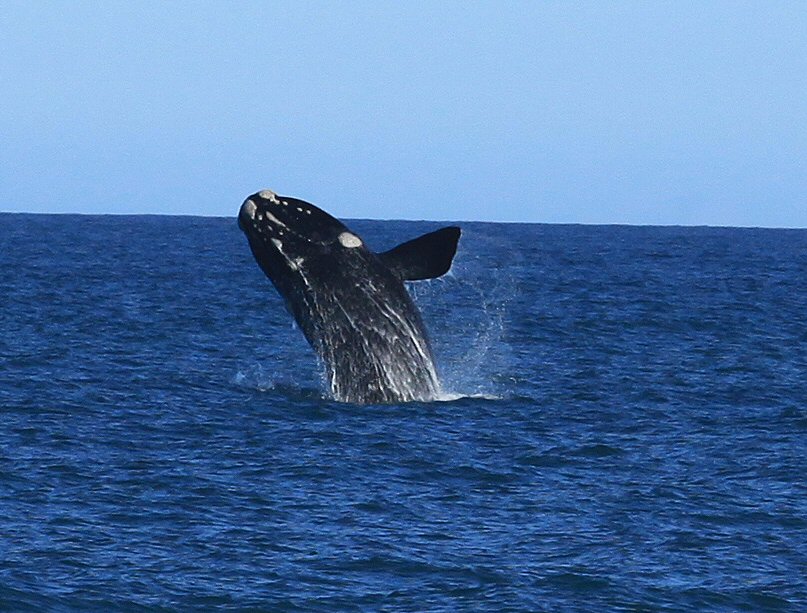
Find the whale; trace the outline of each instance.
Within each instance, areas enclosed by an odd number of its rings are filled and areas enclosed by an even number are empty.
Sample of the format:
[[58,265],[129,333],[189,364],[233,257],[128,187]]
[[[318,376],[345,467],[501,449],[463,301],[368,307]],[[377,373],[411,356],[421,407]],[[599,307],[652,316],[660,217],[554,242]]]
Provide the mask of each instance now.
[[263,190],[248,197],[241,206],[238,215],[238,225],[245,235],[256,262],[274,286],[323,367],[324,380],[333,399],[342,402],[361,404],[431,401],[440,398],[441,388],[429,339],[421,316],[405,286],[405,282],[438,278],[450,270],[462,231],[458,226],[448,226],[405,242],[387,251],[376,253],[369,248],[362,237],[330,214],[306,201]]

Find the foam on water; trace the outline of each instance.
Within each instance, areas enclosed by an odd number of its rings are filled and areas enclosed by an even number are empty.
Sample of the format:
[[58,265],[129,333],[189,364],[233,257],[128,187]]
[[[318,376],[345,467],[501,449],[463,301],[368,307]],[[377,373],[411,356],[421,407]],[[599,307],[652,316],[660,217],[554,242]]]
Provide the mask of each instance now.
[[470,399],[475,400],[486,400],[495,401],[502,400],[502,397],[490,394],[480,393],[459,393],[442,390],[434,400],[437,402],[454,402],[460,400]]

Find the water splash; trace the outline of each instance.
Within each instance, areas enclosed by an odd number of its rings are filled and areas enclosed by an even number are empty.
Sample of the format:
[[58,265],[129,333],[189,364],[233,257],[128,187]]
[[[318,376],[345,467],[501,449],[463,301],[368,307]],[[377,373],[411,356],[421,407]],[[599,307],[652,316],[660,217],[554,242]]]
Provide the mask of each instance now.
[[443,391],[433,400],[437,402],[455,402],[461,400],[471,399],[472,400],[484,400],[495,401],[502,400],[503,396],[487,393],[471,393],[469,394]]
[[291,380],[284,377],[278,379],[272,376],[259,364],[254,364],[242,370],[238,370],[232,379],[232,383],[238,388],[262,394],[268,394],[294,401],[316,402],[328,399],[320,387],[306,385],[305,381]]
[[276,381],[268,374],[260,364],[253,364],[245,369],[237,371],[233,378],[233,382],[236,386],[261,392],[266,392],[274,390],[277,385]]
[[441,278],[407,285],[425,320],[439,368],[441,391],[436,400],[456,400],[460,398],[476,398],[497,399],[508,396],[505,382],[512,359],[509,346],[505,340],[509,304],[517,293],[516,280],[512,270],[517,254],[510,254],[502,261],[490,261],[477,255],[490,251],[478,246],[490,239],[470,228],[464,235],[464,248],[460,250],[451,271]]

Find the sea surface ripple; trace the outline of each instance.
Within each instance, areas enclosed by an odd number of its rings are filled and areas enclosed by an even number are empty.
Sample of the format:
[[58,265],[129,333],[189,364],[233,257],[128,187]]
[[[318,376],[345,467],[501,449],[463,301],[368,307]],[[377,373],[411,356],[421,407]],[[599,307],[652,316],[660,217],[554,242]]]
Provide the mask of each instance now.
[[[457,259],[449,276],[410,286],[431,334],[447,401],[358,407],[326,398],[315,359],[273,288],[255,264],[234,220],[185,217],[0,215],[0,611],[807,611],[807,231],[735,229],[466,224]],[[378,251],[440,226],[434,223],[357,221],[351,224]]]

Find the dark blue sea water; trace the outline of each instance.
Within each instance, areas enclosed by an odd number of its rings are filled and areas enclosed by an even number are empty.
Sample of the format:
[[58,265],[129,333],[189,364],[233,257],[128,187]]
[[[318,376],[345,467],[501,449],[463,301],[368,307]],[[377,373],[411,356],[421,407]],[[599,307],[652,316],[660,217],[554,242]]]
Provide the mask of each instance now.
[[[1,215],[0,225],[0,611],[807,611],[807,231],[467,224],[451,275],[411,287],[428,325],[447,393],[445,402],[366,406],[336,403],[326,398],[313,354],[254,261],[234,219]],[[409,222],[355,222],[353,226],[379,251],[441,225]]]

